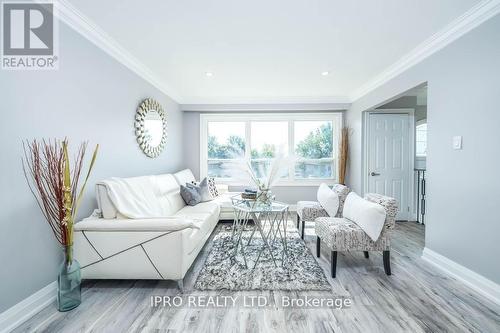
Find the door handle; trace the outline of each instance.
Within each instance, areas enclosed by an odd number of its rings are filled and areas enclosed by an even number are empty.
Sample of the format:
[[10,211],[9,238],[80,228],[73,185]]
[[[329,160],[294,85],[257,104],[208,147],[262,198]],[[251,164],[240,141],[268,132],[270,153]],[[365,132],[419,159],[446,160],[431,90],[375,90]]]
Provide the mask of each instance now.
[[379,176],[380,174],[381,173],[371,172],[371,174],[369,175],[374,176]]

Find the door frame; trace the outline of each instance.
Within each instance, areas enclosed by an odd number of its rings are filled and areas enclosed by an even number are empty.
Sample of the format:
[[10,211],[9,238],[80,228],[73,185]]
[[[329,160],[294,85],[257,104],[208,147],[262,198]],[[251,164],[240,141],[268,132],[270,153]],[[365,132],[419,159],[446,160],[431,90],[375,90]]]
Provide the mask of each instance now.
[[[407,114],[409,117],[409,126],[410,126],[408,142],[409,157],[408,166],[408,192],[407,196],[408,200],[408,212],[407,216],[409,221],[415,218],[414,214],[415,204],[414,172],[415,156],[415,124],[414,109],[408,108],[399,108],[397,109],[372,109],[363,113],[362,124],[362,133],[363,137],[362,142],[362,192],[363,196],[368,193],[369,175],[369,167],[368,163],[369,159],[369,141],[368,143],[370,132],[369,127],[370,115],[375,114]],[[398,208],[403,209],[403,206]]]

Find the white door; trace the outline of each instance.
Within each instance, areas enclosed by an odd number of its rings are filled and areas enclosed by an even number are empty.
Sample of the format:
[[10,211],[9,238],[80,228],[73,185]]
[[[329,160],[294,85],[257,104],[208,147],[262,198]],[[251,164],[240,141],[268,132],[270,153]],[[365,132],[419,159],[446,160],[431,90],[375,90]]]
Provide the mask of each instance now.
[[368,161],[367,165],[368,177],[368,185],[367,192],[373,192],[393,197],[398,201],[399,208],[399,212],[397,216],[397,220],[408,220],[410,217],[409,198],[410,184],[409,180],[410,170],[410,140],[411,136],[410,129],[410,114],[386,113],[370,113],[368,117]]

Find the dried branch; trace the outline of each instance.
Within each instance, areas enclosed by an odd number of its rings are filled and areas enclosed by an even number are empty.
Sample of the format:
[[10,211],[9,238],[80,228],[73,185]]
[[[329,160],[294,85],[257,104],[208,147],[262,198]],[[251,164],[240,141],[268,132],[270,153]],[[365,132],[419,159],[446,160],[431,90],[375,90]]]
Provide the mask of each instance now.
[[341,131],[341,138],[339,150],[340,151],[339,162],[339,183],[344,184],[345,184],[345,179],[347,170],[348,148],[349,132],[349,128],[347,127],[343,127]]
[[[59,243],[64,246],[71,245],[73,240],[73,223],[77,208],[74,204],[82,196],[83,188],[78,193],[78,184],[83,164],[87,143],[82,143],[77,151],[71,171],[67,148],[68,143],[66,139],[61,142],[57,140],[40,142],[36,140],[23,142],[24,157],[22,161],[23,170],[28,186],[36,201],[44,217],[47,221]],[[95,160],[96,149],[87,176],[87,180]],[[65,180],[69,186],[65,186]]]

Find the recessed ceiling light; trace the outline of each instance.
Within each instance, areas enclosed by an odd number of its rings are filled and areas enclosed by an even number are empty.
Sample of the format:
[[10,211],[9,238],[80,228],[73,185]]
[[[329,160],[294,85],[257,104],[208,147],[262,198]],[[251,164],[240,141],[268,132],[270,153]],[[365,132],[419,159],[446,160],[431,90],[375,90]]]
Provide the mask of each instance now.
[[325,71],[321,73],[322,76],[326,76],[330,74],[330,72],[329,71]]
[[213,73],[211,72],[207,72],[204,74],[208,77],[212,77],[213,75]]

